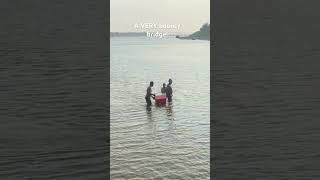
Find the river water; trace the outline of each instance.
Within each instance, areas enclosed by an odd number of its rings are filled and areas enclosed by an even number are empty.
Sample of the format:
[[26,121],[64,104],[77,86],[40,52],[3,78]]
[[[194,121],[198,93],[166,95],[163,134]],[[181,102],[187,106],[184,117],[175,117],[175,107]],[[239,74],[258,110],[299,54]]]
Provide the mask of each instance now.
[[[210,46],[209,41],[187,40],[181,40],[173,38],[153,39],[145,37],[117,37],[111,39],[110,60],[111,73],[110,92],[111,101],[110,113],[111,119],[110,123],[111,163],[111,179],[209,179],[210,173]],[[153,106],[147,109],[144,97],[150,81],[154,81],[153,92],[159,93],[163,83],[167,83],[170,77],[173,81],[173,104],[162,107]]]
[[105,27],[106,9],[103,2],[79,0],[75,1],[62,1],[58,0],[44,1],[31,0],[18,2],[5,0],[1,1],[0,10],[0,99],[0,179],[52,179],[59,180],[104,179],[108,178],[108,164],[107,160],[108,154],[107,134],[108,130],[108,113],[106,104],[108,98],[106,78],[108,70],[108,56]]

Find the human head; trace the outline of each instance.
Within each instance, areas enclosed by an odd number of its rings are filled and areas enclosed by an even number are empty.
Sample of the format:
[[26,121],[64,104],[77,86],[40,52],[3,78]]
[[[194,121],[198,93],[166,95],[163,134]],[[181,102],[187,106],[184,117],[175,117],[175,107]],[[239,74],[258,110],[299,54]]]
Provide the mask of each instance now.
[[150,81],[150,87],[153,87],[153,83],[154,85],[153,81]]
[[166,87],[166,85],[167,84],[163,83],[163,87]]
[[172,79],[170,77],[169,82],[170,86],[172,83]]

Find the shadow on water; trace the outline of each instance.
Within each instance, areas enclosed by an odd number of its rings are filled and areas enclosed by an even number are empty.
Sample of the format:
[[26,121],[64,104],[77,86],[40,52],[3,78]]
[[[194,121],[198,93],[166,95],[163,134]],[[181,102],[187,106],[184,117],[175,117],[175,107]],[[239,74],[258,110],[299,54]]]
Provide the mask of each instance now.
[[175,120],[175,118],[173,110],[173,106],[171,103],[166,106],[166,111],[168,120]]
[[152,118],[152,107],[147,105],[146,104],[146,109],[147,119],[150,121],[154,120]]
[[173,106],[171,102],[170,105],[169,103],[167,107],[166,105],[166,113],[169,124],[168,125],[168,131],[172,133],[170,134],[173,135],[172,138],[175,138],[176,123],[173,121],[175,121],[175,117],[173,109]]
[[148,127],[152,132],[151,132],[153,139],[154,140],[155,140],[158,133],[159,123],[161,124],[167,124],[168,126],[166,130],[169,133],[165,136],[171,136],[169,137],[175,139],[175,129],[176,131],[175,115],[173,109],[173,105],[174,104],[170,103],[166,105],[158,105],[150,106],[146,106],[146,112],[148,123],[149,124]]
[[[160,105],[155,105],[156,109],[159,109],[160,110],[165,108],[166,110],[166,114],[168,118],[168,120],[175,120],[174,112],[173,111],[173,107],[172,103],[167,104],[169,105],[165,105],[159,106]],[[146,106],[146,112],[148,120],[153,120],[152,115],[152,106]]]

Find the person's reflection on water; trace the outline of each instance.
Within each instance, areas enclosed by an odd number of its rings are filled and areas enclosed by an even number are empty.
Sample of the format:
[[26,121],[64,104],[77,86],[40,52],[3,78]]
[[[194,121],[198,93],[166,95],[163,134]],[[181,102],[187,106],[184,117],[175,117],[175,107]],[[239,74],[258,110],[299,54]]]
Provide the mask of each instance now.
[[173,110],[173,107],[170,103],[167,107],[166,105],[166,111],[167,117],[169,121],[167,122],[169,123],[168,126],[168,130],[173,139],[175,138],[175,133],[176,127],[175,118]]
[[151,144],[155,144],[156,139],[157,135],[157,121],[154,121],[153,118],[152,114],[152,110],[151,106],[148,106],[147,104],[146,109],[147,119],[147,123],[146,132],[150,133],[151,136],[152,134],[152,140]]
[[148,105],[147,104],[146,109],[147,118],[150,122],[152,119],[152,107]]
[[175,120],[174,114],[172,108],[173,110],[173,105],[170,103],[167,107],[166,105],[166,110],[167,116],[169,120]]

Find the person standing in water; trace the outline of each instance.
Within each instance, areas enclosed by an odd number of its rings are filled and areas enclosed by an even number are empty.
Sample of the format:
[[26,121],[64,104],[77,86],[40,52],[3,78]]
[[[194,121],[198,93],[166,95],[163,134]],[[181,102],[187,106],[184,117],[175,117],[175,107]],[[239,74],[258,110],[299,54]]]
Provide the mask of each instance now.
[[146,94],[145,99],[148,106],[151,106],[152,105],[151,101],[151,97],[154,98],[155,98],[155,94],[152,94],[152,89],[151,89],[153,86],[153,81],[151,81],[149,86],[146,91]]
[[168,102],[172,102],[172,86],[171,88],[172,81],[173,80],[169,79],[169,83],[166,88],[166,95],[168,99]]
[[163,83],[163,87],[161,89],[161,93],[164,93],[162,94],[166,93],[166,85],[167,84]]

